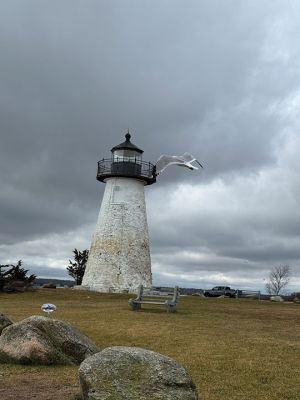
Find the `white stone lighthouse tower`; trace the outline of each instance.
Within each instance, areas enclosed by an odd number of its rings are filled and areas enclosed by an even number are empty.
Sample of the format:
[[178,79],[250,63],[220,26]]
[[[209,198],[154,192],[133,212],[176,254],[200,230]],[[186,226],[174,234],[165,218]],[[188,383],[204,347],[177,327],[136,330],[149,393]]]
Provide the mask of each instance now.
[[105,189],[95,232],[93,236],[86,269],[82,283],[83,288],[100,292],[135,292],[140,284],[151,286],[152,282],[148,227],[147,223],[144,186],[156,182],[155,166],[149,162],[142,161],[142,151],[130,141],[131,135],[127,132],[125,141],[111,149],[112,155],[111,159],[104,159],[98,162],[97,180],[107,183]]

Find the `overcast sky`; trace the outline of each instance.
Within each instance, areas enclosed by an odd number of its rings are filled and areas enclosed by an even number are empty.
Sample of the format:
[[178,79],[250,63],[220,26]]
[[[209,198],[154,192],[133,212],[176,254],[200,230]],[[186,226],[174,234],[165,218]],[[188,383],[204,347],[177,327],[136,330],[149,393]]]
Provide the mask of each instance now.
[[124,135],[129,127],[133,143],[144,150],[144,160],[155,162],[161,154],[181,154],[186,151],[195,155],[205,167],[200,172],[171,166],[159,178],[157,184],[145,188],[151,241],[152,270],[155,284],[205,288],[220,284],[242,289],[263,289],[270,270],[277,265],[291,265],[292,271],[290,290],[300,290],[300,123],[299,116],[300,92],[300,2],[289,0],[217,0],[113,0],[10,0],[0,2],[0,122],[1,126],[0,163],[0,264],[14,263],[22,259],[26,268],[40,277],[67,278],[66,267],[75,247],[82,250],[89,247],[105,186],[95,180],[97,161],[110,155],[110,149],[124,140]]

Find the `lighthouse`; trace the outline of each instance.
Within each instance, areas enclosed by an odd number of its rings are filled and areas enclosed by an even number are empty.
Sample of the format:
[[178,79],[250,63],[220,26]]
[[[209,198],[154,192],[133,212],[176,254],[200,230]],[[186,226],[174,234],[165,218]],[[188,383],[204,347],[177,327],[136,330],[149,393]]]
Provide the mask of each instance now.
[[97,180],[106,184],[95,232],[93,236],[85,272],[82,283],[82,288],[100,292],[113,292],[117,293],[128,292],[136,292],[139,285],[151,286],[152,282],[148,227],[147,222],[144,187],[156,183],[156,175],[155,166],[149,162],[143,161],[142,157],[143,151],[131,142],[131,136],[129,132],[125,135],[125,141],[111,149],[111,158],[98,161]]

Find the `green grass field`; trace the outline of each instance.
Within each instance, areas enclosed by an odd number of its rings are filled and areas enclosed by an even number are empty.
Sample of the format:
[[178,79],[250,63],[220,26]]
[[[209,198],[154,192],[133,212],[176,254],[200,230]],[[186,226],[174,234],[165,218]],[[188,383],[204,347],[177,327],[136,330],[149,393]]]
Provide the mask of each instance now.
[[[101,348],[118,345],[143,347],[169,356],[175,359],[189,371],[195,382],[202,400],[300,400],[300,306],[292,303],[281,304],[255,300],[220,299],[193,297],[181,297],[177,313],[169,314],[161,307],[147,307],[135,313],[128,308],[128,295],[115,295],[60,289],[44,289],[34,292],[0,295],[0,311],[8,316],[15,322],[32,315],[42,315],[41,305],[46,302],[56,303],[57,309],[52,318],[68,321],[85,333]],[[47,367],[6,365],[2,364],[0,368],[0,399],[76,399],[80,392],[77,376],[78,367]]]

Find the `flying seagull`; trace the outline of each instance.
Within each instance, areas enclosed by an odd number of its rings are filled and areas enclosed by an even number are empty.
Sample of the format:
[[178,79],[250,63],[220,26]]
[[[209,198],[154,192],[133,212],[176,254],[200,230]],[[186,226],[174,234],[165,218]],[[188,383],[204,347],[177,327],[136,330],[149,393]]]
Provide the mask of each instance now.
[[157,161],[156,164],[156,174],[158,175],[162,172],[170,165],[176,165],[189,168],[189,169],[194,170],[198,170],[199,168],[191,164],[195,162],[199,164],[202,169],[203,167],[200,163],[194,156],[189,153],[185,152],[183,155],[179,156],[161,155]]

